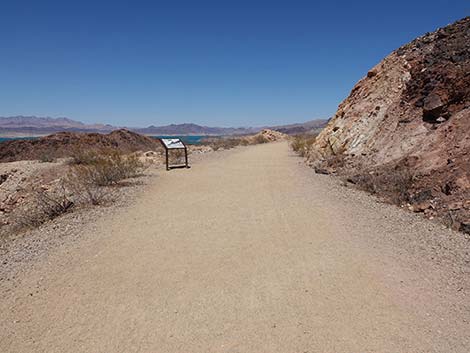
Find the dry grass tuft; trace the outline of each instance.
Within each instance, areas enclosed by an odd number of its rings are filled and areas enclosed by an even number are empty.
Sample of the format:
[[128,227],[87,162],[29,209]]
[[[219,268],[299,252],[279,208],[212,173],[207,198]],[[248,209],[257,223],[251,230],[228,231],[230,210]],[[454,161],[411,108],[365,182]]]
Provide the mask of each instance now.
[[12,229],[17,230],[36,227],[63,214],[68,212],[77,207],[85,207],[89,205],[101,205],[111,200],[115,191],[115,186],[119,185],[126,179],[137,177],[143,172],[144,166],[136,154],[126,155],[118,151],[109,150],[86,151],[75,154],[69,163],[68,172],[53,184],[35,189],[33,199],[28,206],[17,208],[12,215],[13,220],[11,224]]
[[85,152],[74,156],[71,161],[72,174],[74,174],[78,180],[82,180],[85,185],[106,186],[115,185],[122,180],[135,177],[141,174],[144,168],[144,164],[140,160],[136,154],[125,155],[117,150],[106,150]]
[[35,191],[34,199],[32,205],[28,208],[14,214],[15,218],[16,229],[20,229],[36,227],[48,221],[56,218],[72,210],[75,204],[67,188],[62,181],[59,186],[53,190],[48,190],[41,188]]
[[294,136],[291,142],[291,146],[292,150],[302,157],[308,157],[309,153],[310,150],[315,141],[316,137],[316,135],[298,135]]
[[347,177],[347,181],[355,184],[358,188],[367,192],[385,197],[389,202],[400,205],[411,201],[411,192],[415,178],[414,173],[408,168],[395,168],[385,170],[364,172]]
[[263,135],[261,134],[259,134],[254,136],[252,144],[262,144],[270,142],[270,140]]
[[242,137],[220,137],[218,138],[209,138],[202,141],[202,144],[210,146],[214,151],[231,149],[241,145],[244,146],[248,145],[249,143],[246,138]]

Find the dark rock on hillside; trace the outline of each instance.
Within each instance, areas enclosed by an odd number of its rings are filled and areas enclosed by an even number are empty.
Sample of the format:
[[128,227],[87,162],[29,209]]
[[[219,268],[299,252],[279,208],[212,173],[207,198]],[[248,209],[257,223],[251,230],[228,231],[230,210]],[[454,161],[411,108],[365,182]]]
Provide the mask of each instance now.
[[127,152],[155,150],[162,148],[159,141],[153,138],[145,136],[126,130],[120,129],[107,134],[62,132],[33,140],[15,140],[0,143],[0,162],[8,162],[20,160],[32,160],[46,158],[55,158],[68,157],[78,150],[91,149],[101,149],[106,148],[115,149],[127,153]]

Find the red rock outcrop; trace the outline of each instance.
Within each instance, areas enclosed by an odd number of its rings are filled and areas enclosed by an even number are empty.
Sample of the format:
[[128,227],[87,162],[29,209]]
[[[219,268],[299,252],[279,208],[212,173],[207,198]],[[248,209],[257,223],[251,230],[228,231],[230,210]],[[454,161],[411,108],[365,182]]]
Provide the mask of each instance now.
[[355,85],[348,98],[341,103],[334,117],[318,137],[310,157],[310,163],[319,168],[333,158],[340,160],[344,172],[355,170],[385,172],[392,169],[406,167],[414,173],[411,195],[420,195],[419,202],[430,200],[437,213],[449,211],[449,205],[459,205],[455,210],[462,226],[470,219],[470,200],[470,120],[470,16],[448,26],[418,38],[395,51],[368,72],[366,76]]

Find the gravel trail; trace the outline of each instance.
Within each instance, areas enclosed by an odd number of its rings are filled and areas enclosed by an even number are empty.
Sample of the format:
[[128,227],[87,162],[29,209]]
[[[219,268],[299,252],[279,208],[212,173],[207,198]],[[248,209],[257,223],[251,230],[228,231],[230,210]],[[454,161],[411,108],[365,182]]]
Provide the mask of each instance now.
[[191,169],[161,172],[136,202],[90,225],[83,224],[84,237],[73,244],[55,249],[43,261],[24,273],[18,284],[0,283],[0,352],[264,352],[268,353],[307,352],[331,353],[374,352],[470,352],[470,271],[469,242],[461,235],[395,207],[378,203],[373,197],[343,187],[331,177],[316,175],[291,153],[286,143],[271,143],[225,152],[198,162]]

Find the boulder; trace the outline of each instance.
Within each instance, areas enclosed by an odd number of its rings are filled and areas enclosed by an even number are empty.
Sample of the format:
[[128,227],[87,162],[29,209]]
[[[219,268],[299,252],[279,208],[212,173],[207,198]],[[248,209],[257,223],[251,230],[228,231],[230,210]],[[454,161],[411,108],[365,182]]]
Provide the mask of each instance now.
[[423,112],[423,120],[427,122],[442,122],[446,120],[441,116],[445,107],[445,104],[442,99],[437,93],[432,93],[424,99]]
[[464,232],[462,233],[470,234],[470,220],[468,220],[466,221],[460,222],[459,231]]

